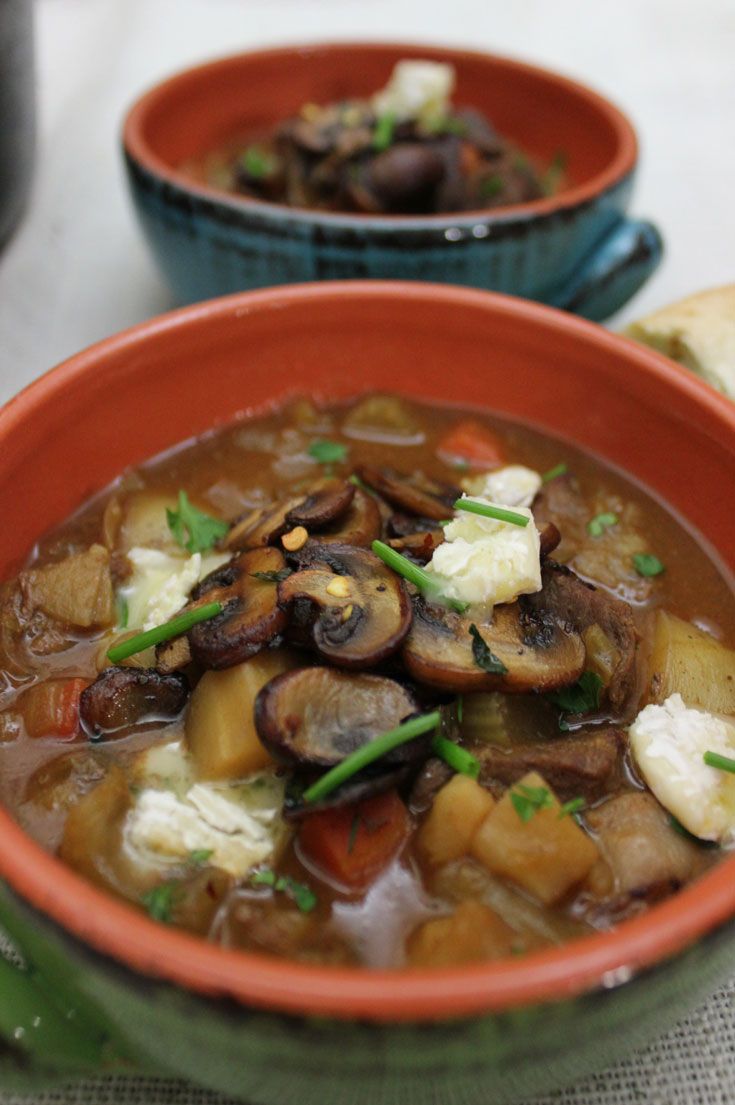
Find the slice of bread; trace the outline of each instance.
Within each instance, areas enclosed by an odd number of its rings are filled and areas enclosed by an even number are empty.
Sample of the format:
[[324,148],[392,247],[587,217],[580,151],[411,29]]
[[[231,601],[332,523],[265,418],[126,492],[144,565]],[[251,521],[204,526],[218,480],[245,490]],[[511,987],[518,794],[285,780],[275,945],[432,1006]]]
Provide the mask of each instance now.
[[626,330],[627,335],[670,357],[703,378],[714,387],[735,399],[735,284],[701,292],[668,306],[633,323]]

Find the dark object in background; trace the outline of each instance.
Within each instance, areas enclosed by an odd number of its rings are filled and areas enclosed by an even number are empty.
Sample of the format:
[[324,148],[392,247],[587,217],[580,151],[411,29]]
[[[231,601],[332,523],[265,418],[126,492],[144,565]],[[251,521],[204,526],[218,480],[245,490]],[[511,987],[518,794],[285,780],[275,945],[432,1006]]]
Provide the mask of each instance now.
[[7,242],[23,210],[30,182],[35,142],[35,98],[32,0],[0,0],[0,248]]

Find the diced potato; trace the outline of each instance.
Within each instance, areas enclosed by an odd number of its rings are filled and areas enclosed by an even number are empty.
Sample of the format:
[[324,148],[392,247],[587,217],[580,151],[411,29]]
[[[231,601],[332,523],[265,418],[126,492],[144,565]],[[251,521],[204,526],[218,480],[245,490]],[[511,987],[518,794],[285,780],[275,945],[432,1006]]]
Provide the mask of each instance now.
[[26,599],[30,604],[62,622],[81,628],[112,625],[115,619],[114,598],[110,570],[110,553],[104,546],[95,544],[85,551],[73,554],[61,561],[23,573],[21,579]]
[[239,665],[220,671],[210,670],[204,674],[191,696],[185,723],[186,738],[194,763],[197,777],[203,780],[234,779],[243,777],[272,765],[272,760],[260,741],[255,728],[253,708],[258,691],[274,677],[299,665],[298,657],[287,650],[267,651],[257,654]]
[[128,495],[123,502],[118,526],[116,543],[117,551],[127,553],[131,548],[142,547],[159,549],[163,551],[180,551],[180,547],[175,540],[169,527],[167,519],[167,509],[177,510],[177,496],[151,491],[138,491]]
[[457,774],[438,792],[431,809],[417,834],[417,844],[421,853],[432,866],[439,866],[467,854],[475,833],[494,805],[494,801],[488,791],[473,779],[465,775]]
[[688,707],[696,707],[715,714],[735,715],[735,652],[695,626],[665,611],[658,611],[655,624],[653,647],[651,657],[648,702],[661,703],[673,693],[679,693]]
[[582,636],[586,652],[586,658],[585,669],[598,675],[605,687],[609,685],[613,674],[620,660],[620,652],[602,628],[596,624],[592,624],[585,629]]
[[423,967],[455,966],[480,961],[500,958],[510,954],[515,942],[515,932],[490,908],[477,901],[470,900],[460,903],[451,916],[427,921],[411,934],[407,943],[407,962],[410,966]]
[[345,417],[341,431],[348,436],[376,442],[394,442],[400,444],[418,444],[424,439],[424,431],[417,415],[397,396],[373,394],[360,401]]
[[[599,854],[597,846],[570,815],[560,816],[561,805],[538,772],[530,772],[506,792],[481,825],[472,842],[471,853],[492,872],[512,880],[529,891],[545,904],[555,904],[589,873]],[[549,796],[549,805],[545,808],[536,809],[527,821],[522,820],[513,803],[513,793],[522,794],[524,788],[545,788]]]

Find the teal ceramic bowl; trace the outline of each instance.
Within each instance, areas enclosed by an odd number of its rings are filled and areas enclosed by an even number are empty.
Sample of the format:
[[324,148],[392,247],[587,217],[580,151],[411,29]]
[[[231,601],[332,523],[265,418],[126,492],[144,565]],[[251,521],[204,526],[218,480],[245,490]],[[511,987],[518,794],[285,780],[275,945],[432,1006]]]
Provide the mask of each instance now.
[[[393,278],[448,282],[529,297],[599,321],[620,308],[656,269],[662,254],[661,236],[651,223],[627,215],[637,161],[637,141],[631,124],[619,110],[591,90],[554,73],[508,59],[473,52],[402,44],[352,44],[295,47],[242,54],[185,71],[154,87],[133,106],[124,125],[124,154],[132,197],[146,238],[163,274],[179,301],[187,302],[244,289],[306,281],[351,278]],[[440,216],[376,216],[313,212],[217,191],[192,166],[233,138],[262,133],[309,101],[324,102],[370,94],[385,83],[395,63],[408,56],[451,62],[457,73],[456,103],[476,106],[543,165],[563,150],[567,160],[567,183],[558,195],[512,207]]]
[[[722,862],[678,894],[615,930],[519,957],[454,969],[385,971],[321,967],[224,949],[155,922],[139,910],[102,892],[41,848],[0,808],[0,922],[23,955],[23,967],[0,958],[0,1086],[18,1089],[92,1073],[138,1072],[183,1078],[258,1105],[503,1105],[581,1078],[662,1032],[731,972],[735,937],[735,856]],[[633,473],[702,534],[731,570],[735,565],[735,405],[671,362],[583,320],[525,301],[471,290],[422,284],[354,281],[247,293],[191,307],[103,341],[36,382],[0,412],[0,580],[15,571],[38,537],[127,467],[251,408],[260,408],[298,390],[336,401],[371,389],[396,391],[442,405],[460,400],[532,423]],[[717,496],[701,496],[702,486],[717,485]]]

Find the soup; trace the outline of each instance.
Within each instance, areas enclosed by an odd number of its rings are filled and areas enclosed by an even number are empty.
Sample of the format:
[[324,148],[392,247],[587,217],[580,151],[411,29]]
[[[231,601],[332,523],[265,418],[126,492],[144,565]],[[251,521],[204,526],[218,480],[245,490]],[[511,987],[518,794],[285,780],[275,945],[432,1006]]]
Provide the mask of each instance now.
[[20,575],[2,585],[0,612],[0,797],[27,831],[86,878],[153,916],[222,944],[315,963],[385,967],[450,965],[517,955],[615,925],[655,904],[701,874],[729,844],[735,819],[735,600],[726,575],[684,525],[629,479],[566,443],[482,413],[375,395],[330,408],[304,398],[208,434],[131,471],[38,544]]

